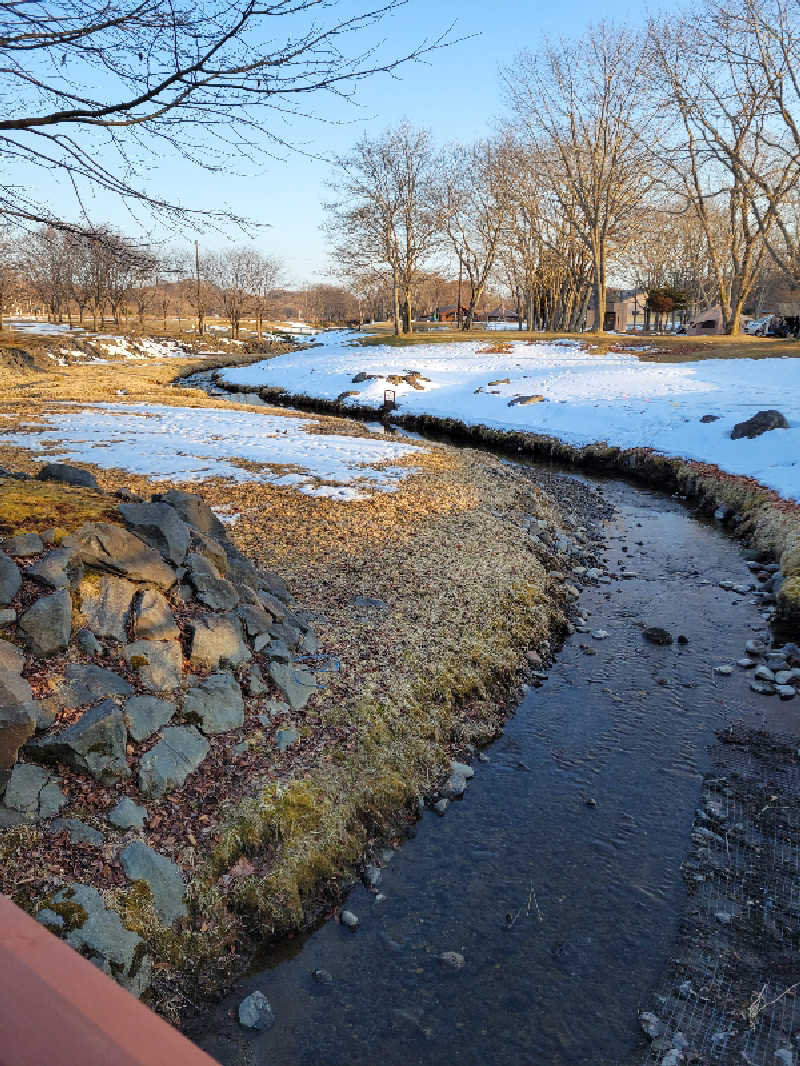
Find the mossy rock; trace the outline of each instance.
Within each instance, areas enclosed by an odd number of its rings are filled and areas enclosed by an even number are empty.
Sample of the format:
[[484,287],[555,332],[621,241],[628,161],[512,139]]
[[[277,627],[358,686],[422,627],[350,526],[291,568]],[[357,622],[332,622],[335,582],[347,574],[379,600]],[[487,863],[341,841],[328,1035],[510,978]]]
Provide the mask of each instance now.
[[800,632],[800,575],[796,575],[785,580],[777,596],[778,617],[782,623],[797,628]]
[[780,558],[780,566],[783,574],[788,579],[800,576],[800,540],[790,544],[783,552]]

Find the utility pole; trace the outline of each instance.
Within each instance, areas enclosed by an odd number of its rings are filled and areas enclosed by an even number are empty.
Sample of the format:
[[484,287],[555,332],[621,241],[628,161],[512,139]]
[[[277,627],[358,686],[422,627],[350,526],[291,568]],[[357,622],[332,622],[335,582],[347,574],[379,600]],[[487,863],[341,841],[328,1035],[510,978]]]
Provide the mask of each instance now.
[[203,335],[204,331],[204,314],[202,305],[201,294],[200,269],[199,258],[199,247],[197,238],[194,243],[195,247],[196,286],[196,291],[198,328],[198,335]]

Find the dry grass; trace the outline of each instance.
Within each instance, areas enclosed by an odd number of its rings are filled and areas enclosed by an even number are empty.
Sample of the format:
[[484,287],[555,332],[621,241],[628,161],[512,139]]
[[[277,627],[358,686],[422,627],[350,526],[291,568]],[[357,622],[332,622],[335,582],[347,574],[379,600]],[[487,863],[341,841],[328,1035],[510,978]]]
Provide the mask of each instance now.
[[651,362],[682,362],[709,359],[800,357],[800,340],[796,340],[743,336],[738,337],[716,336],[697,337],[631,334],[621,335],[580,333],[576,334],[521,331],[495,331],[476,328],[467,333],[457,329],[432,329],[398,337],[380,327],[369,326],[369,334],[360,339],[363,345],[388,345],[400,347],[427,344],[466,342],[488,342],[491,347],[519,341],[538,342],[567,339],[574,340],[592,347],[598,354],[622,350],[651,349],[640,353],[641,360]]
[[[217,981],[237,960],[233,950],[250,923],[260,937],[301,927],[320,912],[320,900],[332,900],[374,834],[391,834],[407,802],[435,787],[450,754],[493,735],[506,716],[505,699],[516,683],[524,652],[563,626],[563,607],[521,528],[522,516],[533,514],[559,522],[547,497],[495,458],[479,451],[430,446],[405,461],[417,469],[391,493],[376,493],[365,501],[345,504],[268,485],[210,480],[196,487],[211,504],[228,506],[242,515],[230,532],[239,547],[259,564],[285,574],[300,606],[316,613],[314,627],[322,644],[318,692],[302,711],[265,730],[258,722],[259,701],[250,701],[244,730],[213,739],[210,758],[179,792],[149,804],[148,844],[182,862],[189,876],[190,923],[175,934],[155,929],[147,902],[126,891],[111,836],[98,869],[88,866],[88,850],[47,834],[33,850],[16,849],[0,878],[0,886],[30,908],[65,881],[98,878],[113,889],[126,919],[146,935],[156,958],[166,966],[156,985],[156,1004],[174,1018],[181,1001],[174,974],[180,969],[189,983]],[[196,361],[171,360],[29,371],[23,368],[2,375],[0,390],[9,429],[67,403],[118,401],[226,408],[233,405],[171,382]],[[13,481],[0,497],[0,530],[74,526],[84,519],[102,517],[103,497],[90,491]],[[64,815],[101,820],[127,786],[102,789],[65,770],[63,780],[71,802]],[[165,486],[123,471],[94,471],[105,490],[126,486],[145,496]],[[0,463],[34,472],[42,457],[0,445]],[[346,420],[319,416],[317,431],[365,434],[364,427]],[[301,734],[299,743],[280,754],[271,732],[291,726]],[[389,608],[357,608],[351,601],[358,595],[383,599]],[[247,753],[233,757],[231,748],[245,739]],[[32,679],[38,693],[47,687],[45,675]]]

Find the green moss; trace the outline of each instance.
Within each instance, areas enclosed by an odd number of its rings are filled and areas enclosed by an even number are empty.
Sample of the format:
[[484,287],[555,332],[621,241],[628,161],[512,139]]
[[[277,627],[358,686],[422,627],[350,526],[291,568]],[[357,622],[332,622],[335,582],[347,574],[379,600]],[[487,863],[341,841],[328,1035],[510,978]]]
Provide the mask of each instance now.
[[43,902],[42,909],[48,909],[59,915],[64,920],[64,931],[68,932],[81,926],[86,922],[88,915],[84,908],[68,899],[60,901],[56,901],[54,897]]
[[62,540],[66,531],[73,531],[85,522],[115,519],[115,512],[107,496],[94,490],[35,480],[15,481],[5,479],[0,488],[0,534],[5,536],[28,530],[40,530],[56,527]]

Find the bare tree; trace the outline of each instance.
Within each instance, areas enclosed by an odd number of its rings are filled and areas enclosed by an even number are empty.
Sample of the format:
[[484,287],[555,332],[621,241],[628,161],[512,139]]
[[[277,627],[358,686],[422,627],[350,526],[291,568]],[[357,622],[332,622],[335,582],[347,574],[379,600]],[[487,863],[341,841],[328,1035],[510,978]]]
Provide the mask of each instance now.
[[643,98],[643,74],[647,55],[641,34],[602,22],[574,41],[548,45],[538,54],[523,53],[502,72],[509,103],[531,146],[537,150],[543,176],[565,219],[592,257],[595,329],[602,329],[610,260],[630,242],[647,207],[648,197],[655,184],[653,157],[648,144],[658,123],[658,111]]
[[499,253],[508,206],[507,187],[499,147],[493,141],[482,141],[472,146],[450,145],[441,156],[438,198],[443,224],[453,250],[468,280],[469,296],[463,329],[471,329],[478,304],[484,293]]
[[10,237],[1,237],[0,242],[0,332],[2,332],[5,314],[10,308],[11,300],[18,290],[19,286],[19,247]]
[[27,239],[23,256],[24,267],[34,291],[47,309],[48,321],[62,323],[71,292],[72,267],[71,247],[64,234],[57,229],[47,226],[38,230]]
[[[168,0],[42,0],[0,5],[0,141],[3,155],[31,173],[28,182],[7,178],[0,186],[0,215],[10,220],[58,223],[48,205],[34,194],[36,167],[63,176],[80,197],[83,190],[98,186],[132,203],[137,202],[174,220],[186,215],[185,209],[148,191],[143,181],[147,157],[156,158],[171,150],[207,170],[224,170],[233,158],[241,164],[286,142],[274,123],[275,114],[297,113],[309,95],[346,96],[358,81],[378,72],[389,72],[443,45],[444,39],[423,43],[404,56],[387,56],[379,41],[370,40],[370,30],[403,4],[398,0],[336,16],[337,3],[320,0],[201,0],[191,5],[176,5]],[[352,36],[358,44],[349,54],[345,44]]]
[[[651,27],[652,49],[663,92],[663,102],[677,113],[681,133],[662,142],[662,156],[669,162],[676,189],[682,194],[701,227],[716,284],[716,297],[721,309],[725,333],[738,333],[742,311],[767,254],[767,243],[779,222],[781,210],[793,191],[800,169],[792,159],[779,159],[770,127],[766,81],[756,67],[744,75],[737,67],[736,43],[720,36],[720,26],[701,12],[676,23],[669,33],[662,27]],[[727,221],[723,229],[718,226],[720,215]]]
[[331,185],[338,199],[326,206],[330,214],[326,227],[333,246],[333,255],[345,277],[351,280],[382,268],[393,282],[395,333],[400,333],[400,293],[403,306],[403,330],[412,331],[413,290],[436,244],[439,234],[439,221],[433,206],[432,187],[434,157],[429,132],[403,122],[376,138],[363,137],[348,154],[336,158],[338,174]]

